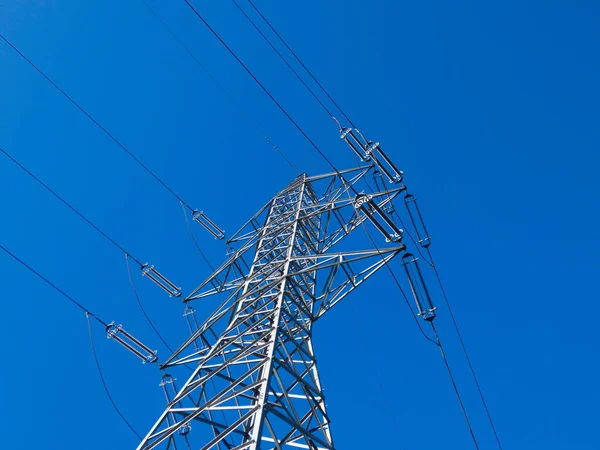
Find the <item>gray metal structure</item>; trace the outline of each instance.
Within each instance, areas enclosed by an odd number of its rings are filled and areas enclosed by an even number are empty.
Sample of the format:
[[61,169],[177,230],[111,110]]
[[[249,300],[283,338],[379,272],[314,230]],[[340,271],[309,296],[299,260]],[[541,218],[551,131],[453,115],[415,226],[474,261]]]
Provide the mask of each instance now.
[[[420,314],[429,321],[435,314],[423,285],[417,263],[402,241],[402,231],[392,219],[393,201],[397,196],[409,197],[399,172],[382,158],[378,144],[360,141],[352,130],[342,129],[342,138],[348,142],[365,165],[356,168],[312,177],[301,175],[266,204],[237,232],[226,241],[230,248],[228,259],[217,270],[183,300],[191,336],[160,366],[165,372],[161,384],[167,399],[167,407],[139,445],[137,450],[158,449],[335,449],[314,350],[313,324],[396,256],[401,256]],[[193,301],[220,296],[220,306],[202,323],[197,322]],[[364,226],[376,231],[365,250],[355,250],[358,239],[350,238],[358,228]],[[373,175],[379,187],[371,192],[368,178]],[[178,384],[173,373],[187,378]],[[382,172],[388,179],[383,184]]]

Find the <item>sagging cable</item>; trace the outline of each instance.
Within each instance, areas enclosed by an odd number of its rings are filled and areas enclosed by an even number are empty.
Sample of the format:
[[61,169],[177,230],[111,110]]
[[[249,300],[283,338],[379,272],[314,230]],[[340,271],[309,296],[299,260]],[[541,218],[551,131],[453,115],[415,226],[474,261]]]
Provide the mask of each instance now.
[[89,313],[86,313],[89,337],[91,347],[96,367],[97,367],[98,373],[105,392],[113,408],[117,414],[125,424],[138,439],[142,440],[141,436],[134,428],[131,424],[125,417],[120,410],[116,404],[109,390],[100,365],[95,347],[94,342],[91,324],[89,319],[90,317]]

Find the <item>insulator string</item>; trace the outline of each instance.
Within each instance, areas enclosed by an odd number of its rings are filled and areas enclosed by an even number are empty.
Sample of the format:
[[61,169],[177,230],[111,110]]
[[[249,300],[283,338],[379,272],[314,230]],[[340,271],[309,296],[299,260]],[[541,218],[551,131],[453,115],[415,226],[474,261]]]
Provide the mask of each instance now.
[[116,404],[109,390],[106,382],[100,365],[95,347],[94,342],[91,324],[88,317],[87,323],[88,325],[89,338],[93,356],[95,363],[104,391],[112,406],[116,413],[138,439],[142,441],[142,436],[137,432],[131,424],[125,417],[120,410]]
[[131,287],[135,298],[138,305],[143,315],[150,326],[161,341],[168,350],[173,354],[173,351],[156,327],[153,322],[148,315],[141,301],[134,284],[129,262],[129,255],[125,255],[126,262],[129,281]]

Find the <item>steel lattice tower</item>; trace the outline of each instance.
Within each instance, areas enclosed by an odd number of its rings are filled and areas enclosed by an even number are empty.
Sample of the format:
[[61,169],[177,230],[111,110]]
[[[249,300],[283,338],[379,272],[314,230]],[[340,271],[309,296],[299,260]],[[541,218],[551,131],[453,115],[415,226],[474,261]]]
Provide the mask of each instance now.
[[[234,449],[335,449],[313,346],[313,324],[335,305],[396,256],[401,255],[415,293],[418,279],[410,276],[419,266],[401,241],[402,232],[389,217],[393,207],[392,200],[401,193],[409,196],[401,182],[401,172],[384,167],[371,152],[370,165],[313,177],[301,175],[271,200],[226,242],[232,247],[225,263],[188,296],[184,298],[185,312],[191,335],[161,366],[165,373],[161,383],[167,399],[167,407],[139,445],[138,450],[155,448]],[[340,242],[350,243],[352,232],[363,225],[373,226],[386,237],[376,236],[383,246],[379,249],[375,243],[369,249],[340,251]],[[197,322],[192,301],[212,296],[222,297],[221,305],[202,323]],[[364,193],[357,190],[368,174],[383,181],[380,168],[388,176],[393,188]],[[181,365],[192,370],[180,387],[170,373]],[[417,298],[420,314],[432,317],[433,311],[426,299]]]

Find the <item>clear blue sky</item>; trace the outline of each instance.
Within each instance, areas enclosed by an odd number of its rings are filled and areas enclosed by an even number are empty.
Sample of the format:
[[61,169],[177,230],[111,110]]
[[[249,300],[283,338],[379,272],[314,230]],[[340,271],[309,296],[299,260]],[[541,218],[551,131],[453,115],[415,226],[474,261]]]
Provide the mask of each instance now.
[[[330,1],[278,2],[256,1],[365,133],[382,143],[405,173],[407,183],[418,196],[434,241],[433,250],[506,450],[599,450],[598,417],[600,366],[595,323],[600,246],[598,200],[600,73],[600,7],[593,1]],[[192,205],[203,209],[226,230],[233,231],[295,175],[151,15],[140,0],[104,1],[0,1],[0,31],[43,69]],[[180,205],[5,44],[0,42],[0,144],[140,259],[148,260],[189,292],[208,274],[188,236]],[[320,323],[316,332],[317,352],[338,448],[470,449],[469,437],[437,349],[421,337],[387,276],[379,276]],[[136,441],[115,415],[104,394],[92,358],[83,314],[7,257],[0,255],[2,290],[1,364],[3,385],[0,425],[5,449],[94,449],[135,447]],[[0,157],[0,240],[99,315],[119,322],[149,344],[165,352],[141,316],[130,289],[123,256],[8,161]],[[181,1],[152,0],[154,8],[302,171],[315,174],[329,169]],[[353,160],[334,126],[229,1],[194,3],[338,165],[349,168]],[[158,370],[140,363],[95,328],[98,353],[115,400],[137,429],[145,433],[163,407]],[[496,448],[439,295],[439,325],[483,450]],[[186,336],[179,303],[136,274],[135,283],[148,311],[169,341],[175,344]],[[215,263],[224,257],[222,245],[197,229],[200,242]]]

